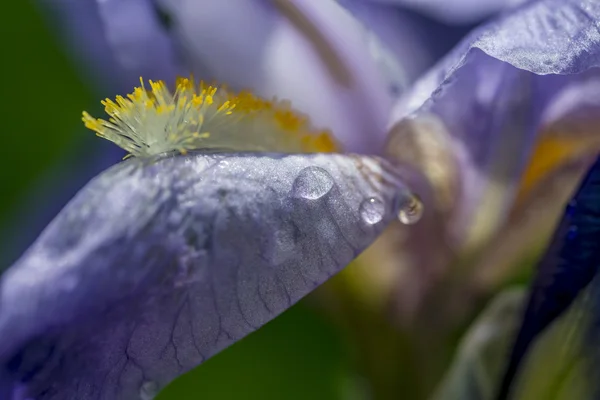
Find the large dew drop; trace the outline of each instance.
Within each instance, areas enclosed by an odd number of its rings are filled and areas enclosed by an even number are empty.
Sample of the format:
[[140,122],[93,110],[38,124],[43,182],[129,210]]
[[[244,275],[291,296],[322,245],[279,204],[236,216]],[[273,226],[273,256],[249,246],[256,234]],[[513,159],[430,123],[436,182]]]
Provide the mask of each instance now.
[[334,182],[330,174],[322,168],[313,166],[302,169],[293,184],[292,192],[293,196],[299,198],[303,198],[312,200],[316,200],[324,196],[332,189]]

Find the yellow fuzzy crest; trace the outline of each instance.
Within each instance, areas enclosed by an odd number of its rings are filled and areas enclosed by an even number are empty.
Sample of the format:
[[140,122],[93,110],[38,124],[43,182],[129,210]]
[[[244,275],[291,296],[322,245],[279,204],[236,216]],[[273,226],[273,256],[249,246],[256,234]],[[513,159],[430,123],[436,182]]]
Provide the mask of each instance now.
[[294,110],[288,101],[265,100],[245,91],[234,93],[221,86],[206,85],[202,82],[196,86],[193,79],[178,78],[175,92],[171,93],[163,81],[149,81],[150,89],[146,88],[141,77],[140,86],[125,97],[117,96],[115,100],[106,99],[102,102],[109,117],[108,121],[94,118],[84,111],[82,119],[86,127],[123,148],[136,157],[152,156],[167,152],[178,151],[184,154],[188,151],[206,149],[225,149],[233,151],[308,152],[332,152],[337,150],[337,146],[331,134],[325,130],[317,130],[313,128],[308,117]]

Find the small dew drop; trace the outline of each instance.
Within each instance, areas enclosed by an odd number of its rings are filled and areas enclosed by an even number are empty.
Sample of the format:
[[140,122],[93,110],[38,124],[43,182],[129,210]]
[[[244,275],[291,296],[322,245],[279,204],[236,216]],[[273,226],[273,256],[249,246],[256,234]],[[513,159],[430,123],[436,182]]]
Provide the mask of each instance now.
[[382,220],[384,216],[385,212],[385,206],[383,202],[379,199],[373,197],[366,200],[361,203],[359,211],[361,219],[368,224],[372,225],[376,224]]
[[327,194],[332,188],[334,183],[333,179],[329,173],[322,168],[314,166],[307,167],[300,171],[293,184],[292,190],[292,194],[294,197],[315,200],[320,198]]
[[151,381],[146,381],[141,385],[140,390],[140,396],[141,400],[152,400],[158,395],[159,391],[159,387],[158,383]]
[[400,209],[398,214],[398,218],[400,222],[406,225],[411,225],[417,223],[421,218],[423,214],[424,207],[422,202],[416,195],[412,195],[407,199],[400,205]]

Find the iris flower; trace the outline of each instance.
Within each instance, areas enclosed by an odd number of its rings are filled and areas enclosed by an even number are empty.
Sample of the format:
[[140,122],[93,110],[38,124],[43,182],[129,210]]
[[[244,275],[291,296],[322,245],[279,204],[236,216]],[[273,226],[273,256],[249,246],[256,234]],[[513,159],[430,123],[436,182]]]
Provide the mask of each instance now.
[[[395,365],[395,374],[425,381],[423,391],[429,390],[444,372],[455,335],[499,289],[529,273],[524,267],[539,255],[581,176],[597,153],[600,139],[596,133],[598,110],[598,5],[594,2],[537,1],[506,14],[475,30],[456,48],[414,84],[396,104],[389,124],[390,132],[386,149],[388,157],[412,166],[423,179],[411,185],[425,203],[425,213],[419,224],[409,227],[396,223],[343,276],[339,291],[347,297],[350,307],[344,311],[371,359],[373,374],[380,374],[377,364]],[[374,313],[389,321],[386,334],[362,328]],[[362,316],[355,310],[367,308]],[[380,347],[383,336],[389,339]]]
[[502,292],[475,323],[459,348],[457,359],[438,390],[435,399],[578,399],[596,399],[599,386],[597,348],[599,338],[597,324],[598,298],[598,208],[600,159],[596,159],[567,206],[543,257],[539,260],[527,301],[523,301],[523,289],[512,289]]
[[[477,29],[394,103],[403,65],[381,36],[375,36],[335,2],[251,2],[203,2],[202,10],[191,2],[110,1],[65,3],[74,24],[86,22],[86,35],[70,36],[94,62],[97,80],[121,92],[139,76],[172,82],[177,74],[227,82],[233,92],[180,82],[175,94],[156,80],[149,96],[143,88],[105,107],[113,119],[103,123],[85,114],[86,125],[135,155],[94,178],[63,210],[19,260],[0,277],[0,398],[22,399],[151,398],[171,380],[267,322],[352,261],[378,237],[380,241],[362,257],[374,277],[392,262],[404,275],[388,280],[399,317],[409,315],[415,326],[444,324],[466,310],[465,305],[514,276],[514,262],[495,261],[504,254],[522,254],[548,234],[562,204],[600,144],[593,131],[598,113],[599,5],[593,0],[541,0],[528,3]],[[184,108],[197,97],[201,108],[208,96],[219,97],[203,113],[234,115],[245,107],[229,108],[247,87],[263,98],[260,109],[269,115],[223,127],[218,119],[189,121]],[[278,123],[286,110],[302,129],[297,139]],[[408,229],[416,202],[410,186],[424,203],[423,219]],[[546,215],[536,215],[542,196],[556,197]],[[272,96],[288,99],[311,120],[296,112]],[[243,137],[258,138],[258,125],[270,141],[245,141]],[[380,236],[384,228],[394,220],[403,221]],[[386,158],[342,153],[385,154]],[[161,114],[161,95],[168,100]],[[432,307],[440,318],[429,319]],[[321,137],[320,128],[331,130]]]
[[[597,2],[536,1],[476,30],[413,87],[398,103],[393,113],[387,151],[391,157],[416,166],[428,179],[430,187],[420,191],[431,193],[429,213],[408,237],[420,239],[412,244],[412,262],[422,268],[408,268],[409,277],[400,280],[405,286],[399,289],[400,307],[419,304],[426,295],[413,293],[434,291],[439,298],[428,305],[465,309],[457,304],[440,304],[448,297],[468,302],[514,278],[519,272],[519,260],[537,254],[549,237],[563,207],[599,148],[600,138],[596,133],[598,109],[598,47]],[[416,281],[433,287],[415,289]],[[461,297],[448,292],[457,289],[463,292]],[[432,248],[439,249],[434,253],[426,251]],[[452,288],[458,279],[461,286]],[[470,281],[467,289],[463,278]]]

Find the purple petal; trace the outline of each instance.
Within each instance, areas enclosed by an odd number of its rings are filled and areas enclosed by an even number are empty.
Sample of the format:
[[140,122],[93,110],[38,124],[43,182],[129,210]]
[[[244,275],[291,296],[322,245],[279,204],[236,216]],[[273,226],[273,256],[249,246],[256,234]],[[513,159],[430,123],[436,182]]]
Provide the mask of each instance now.
[[[464,269],[487,263],[484,247],[500,247],[498,232],[506,228],[524,187],[524,175],[536,160],[531,158],[538,145],[549,140],[564,140],[565,144],[580,142],[555,163],[557,167],[600,150],[600,138],[591,127],[600,123],[600,94],[594,90],[600,77],[600,3],[593,0],[548,0],[532,3],[478,29],[433,69],[426,74],[396,106],[391,121],[392,129],[388,144],[388,153],[396,159],[410,164],[424,172],[433,188],[434,196],[425,206],[439,211],[438,230],[444,232],[442,240],[435,235],[436,242],[419,248],[425,252],[434,245],[452,250],[439,265],[413,265],[413,276],[439,279],[450,265],[463,263],[460,274],[467,275]],[[447,298],[439,290],[458,290],[463,295],[449,297],[472,303],[462,287],[453,289],[443,283],[438,287],[429,282],[430,292],[437,292],[437,298]],[[538,233],[520,242],[525,246],[543,235]],[[413,151],[414,143],[421,144],[421,153]],[[534,183],[549,182],[540,175]],[[431,258],[425,254],[413,258],[427,260]],[[416,286],[414,280],[407,279],[405,285]],[[464,303],[454,309],[465,310]],[[442,314],[435,303],[432,307]],[[418,225],[410,229],[417,230],[422,226]],[[410,237],[420,236],[413,231]]]
[[455,0],[451,1],[445,0],[361,0],[367,2],[380,3],[388,5],[392,5],[405,7],[417,10],[441,21],[452,24],[461,24],[477,22],[496,13],[516,6],[523,3],[528,0]]
[[179,73],[185,72],[180,65],[169,36],[160,26],[151,3],[146,0],[39,0],[40,5],[51,16],[51,20],[67,46],[84,66],[83,72],[90,75],[90,81],[98,90],[107,95],[114,95],[114,91],[127,92],[138,83],[140,75],[148,79],[174,78]]
[[371,37],[369,44],[369,49],[374,58],[378,61],[383,75],[398,94],[403,91],[415,80],[421,75],[423,70],[433,64],[432,44],[428,36],[428,29],[418,19],[403,10],[362,0],[338,0],[338,3],[348,10],[369,29]]
[[[597,21],[600,17],[600,4],[592,0],[580,1],[546,0],[530,5],[474,32],[467,40],[416,84],[412,92],[401,100],[395,110],[392,121],[402,121],[404,117],[412,116],[416,125],[424,117],[437,119],[450,137],[462,177],[460,205],[456,219],[469,226],[473,218],[482,222],[483,215],[496,215],[496,219],[502,219],[515,195],[518,182],[544,122],[546,109],[564,86],[584,77],[566,78],[556,74],[578,74],[597,67],[600,62],[600,35]],[[474,214],[475,205],[492,201],[486,196],[492,196],[497,207],[493,213]],[[491,226],[497,224],[492,221],[483,221]],[[539,76],[535,74],[553,74],[549,76]],[[465,228],[458,228],[461,236]]]
[[372,32],[372,36],[376,36],[383,45],[378,48],[375,43],[369,46],[373,56],[379,63],[383,74],[387,77],[389,84],[394,86],[399,95],[420,76],[423,72],[455,46],[472,28],[468,26],[448,26],[392,4],[381,4],[375,1],[355,0],[338,0],[338,3],[346,8]]
[[20,399],[142,399],[237,340],[263,325],[330,277],[361,253],[397,214],[399,205],[410,194],[387,163],[375,158],[335,155],[250,155],[216,154],[169,157],[153,163],[132,158],[99,175],[74,198],[23,256],[0,277],[0,384],[0,394]]
[[396,111],[396,119],[404,114],[421,106],[430,96],[435,99],[442,97],[442,88],[453,82],[453,76],[458,70],[471,65],[486,62],[486,54],[494,60],[503,61],[514,67],[538,74],[573,74],[582,72],[600,65],[600,28],[597,23],[600,13],[600,4],[592,0],[542,0],[521,8],[515,12],[477,29],[468,37],[450,54],[422,78],[411,94],[400,103]]

